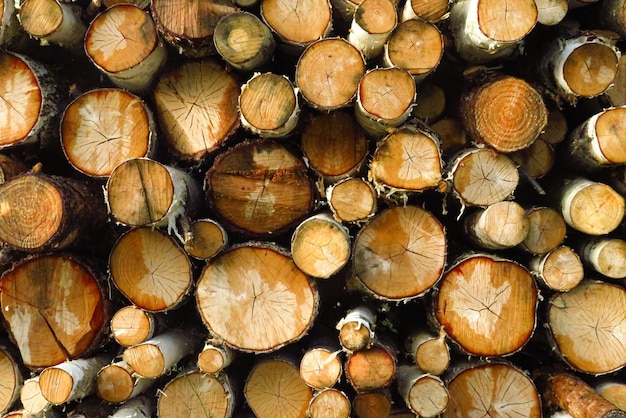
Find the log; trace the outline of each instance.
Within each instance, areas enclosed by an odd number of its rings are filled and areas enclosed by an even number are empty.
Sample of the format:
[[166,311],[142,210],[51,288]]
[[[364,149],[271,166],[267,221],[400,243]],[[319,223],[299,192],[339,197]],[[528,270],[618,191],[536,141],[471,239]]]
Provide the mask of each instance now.
[[548,113],[542,98],[538,91],[525,81],[519,78],[508,76],[500,76],[472,88],[462,96],[459,106],[459,112],[462,124],[474,141],[487,145],[498,151],[506,153],[526,148],[534,142],[547,124],[547,117]]
[[314,198],[313,184],[308,177],[304,161],[281,144],[267,140],[263,141],[246,141],[219,155],[207,173],[205,179],[206,200],[221,220],[234,229],[253,235],[278,233],[294,225],[308,214],[312,207]]
[[557,291],[568,291],[576,287],[584,277],[584,270],[582,262],[576,252],[571,248],[567,246],[560,246],[544,254],[533,257],[530,262],[529,268],[534,277],[538,279],[538,283],[549,289]]
[[446,93],[442,87],[427,81],[423,81],[417,86],[418,92],[413,109],[412,116],[428,124],[431,129],[435,131],[433,122],[439,120],[444,114],[447,102],[446,101]]
[[497,363],[476,364],[464,368],[448,381],[448,387],[450,398],[449,406],[442,415],[443,418],[460,417],[470,417],[476,414],[491,416],[513,416],[517,415],[531,418],[540,418],[542,414],[540,397],[534,383],[522,370],[508,363],[496,362]]
[[24,365],[32,369],[40,369],[57,364],[67,359],[87,356],[96,349],[106,330],[108,302],[100,285],[103,280],[100,274],[90,266],[69,255],[44,255],[24,259],[2,275],[0,300],[3,316],[13,340],[19,349]]
[[364,0],[357,8],[353,16],[347,40],[361,52],[366,60],[370,60],[379,56],[383,51],[384,46],[387,40],[396,27],[398,20],[396,6],[392,0]]
[[226,375],[213,376],[198,371],[182,372],[169,382],[159,394],[157,402],[157,418],[174,417],[189,418],[199,416],[226,418],[232,417],[236,404],[236,397],[231,382]]
[[356,120],[367,132],[374,136],[381,136],[404,123],[410,117],[416,93],[415,83],[409,72],[394,66],[393,68],[376,68],[369,71],[362,77],[358,87],[355,110]]
[[215,256],[227,247],[229,241],[227,231],[217,222],[210,219],[198,219],[191,222],[191,238],[184,242],[184,249],[192,258],[203,260],[207,260]]
[[566,224],[564,219],[558,211],[548,207],[535,207],[527,210],[527,217],[529,221],[529,228],[528,233],[521,245],[521,248],[533,254],[538,255],[545,254],[555,249],[562,243],[566,236]]
[[314,394],[307,409],[307,417],[314,418],[350,418],[351,406],[348,396],[342,391],[332,388],[327,388]]
[[[341,350],[338,349],[337,341],[330,339],[330,335],[325,334],[313,336],[313,342],[309,344],[302,357],[299,367],[300,375],[307,385],[316,390],[323,390],[333,387],[340,380],[343,369],[342,360],[340,356]],[[331,400],[336,397],[331,395]]]
[[24,34],[23,30],[17,16],[17,12],[14,1],[6,0],[0,0],[0,48],[7,49],[13,46],[20,41]]
[[137,375],[130,365],[123,360],[119,360],[100,368],[95,378],[96,392],[99,398],[111,404],[117,404],[124,403],[146,391],[154,382],[153,380]]
[[534,0],[525,0],[521,1],[505,0],[492,1],[484,0],[461,0],[453,4],[450,11],[450,24],[455,43],[455,50],[462,59],[471,63],[484,63],[499,58],[509,57],[517,52],[524,39],[534,27],[537,21],[538,15],[537,7]]
[[351,22],[357,7],[365,0],[331,0],[332,9],[337,12],[345,22]]
[[401,20],[404,21],[412,19],[420,19],[426,22],[436,23],[443,20],[447,19],[450,2],[449,0],[409,0],[404,5],[401,12]]
[[76,54],[80,54],[83,50],[84,45],[83,41],[87,28],[81,19],[81,8],[74,5],[59,2],[55,0],[26,0],[20,5],[18,16],[22,28],[30,35],[45,41],[61,45]]
[[442,153],[446,156],[450,156],[455,155],[463,149],[470,146],[467,135],[460,122],[457,118],[445,117],[430,125],[430,128],[439,140]]
[[239,115],[237,111],[237,102],[240,90],[238,82],[235,77],[224,69],[216,60],[208,59],[199,61],[186,61],[162,75],[153,90],[154,104],[158,122],[164,134],[163,138],[170,149],[181,159],[191,161],[198,161],[219,147],[239,126]]
[[532,178],[540,178],[548,174],[555,164],[555,152],[551,145],[545,141],[539,138],[537,138],[530,146],[522,150],[511,153],[510,158],[518,165],[525,175],[529,176]]
[[354,389],[358,392],[366,392],[384,388],[390,386],[396,375],[397,353],[390,345],[377,341],[369,347],[348,354],[344,367],[347,380]]
[[385,300],[406,301],[422,295],[428,291],[442,276],[446,260],[446,239],[442,225],[431,213],[416,206],[408,205],[404,207],[396,206],[382,211],[360,230],[354,242],[353,257],[353,266],[355,277],[374,297]]
[[130,305],[120,308],[112,317],[110,323],[111,334],[117,343],[124,347],[129,347],[133,345],[141,343],[151,338],[157,334],[162,325],[159,317],[155,314],[144,310],[134,305]]
[[617,33],[622,37],[626,37],[626,16],[624,8],[624,0],[606,0],[600,3],[599,17],[603,26]]
[[352,410],[354,411],[356,417],[361,418],[385,418],[389,417],[392,409],[392,401],[388,390],[376,390],[376,391],[357,393],[355,397],[354,397]]
[[186,1],[152,0],[150,4],[150,9],[158,30],[166,41],[177,49],[181,53],[194,58],[201,58],[215,53],[213,37],[216,26],[221,18],[237,11],[231,0],[196,1],[191,3]]
[[254,14],[243,11],[238,11],[222,17],[217,23],[214,30],[213,39],[216,51],[229,65],[239,71],[253,71],[264,67],[270,62],[276,47],[276,43],[269,28]]
[[427,330],[421,329],[411,334],[408,340],[409,346],[408,354],[411,359],[420,370],[425,373],[438,376],[444,373],[448,368],[450,364],[451,358],[450,350],[445,338],[446,334],[442,329],[438,336]]
[[23,162],[16,158],[8,155],[0,154],[0,184],[4,183],[10,179],[18,175],[27,171],[28,169],[26,165]]
[[0,413],[3,414],[9,410],[17,400],[19,398],[23,384],[24,379],[18,358],[13,354],[9,348],[0,346]]
[[591,235],[602,235],[610,233],[618,227],[624,216],[624,198],[608,185],[599,182],[595,182],[581,177],[577,177],[562,187],[560,191],[560,211],[567,224],[578,231]]
[[398,369],[397,383],[399,392],[409,409],[417,415],[421,417],[434,417],[438,416],[446,410],[449,402],[449,396],[447,388],[439,377],[425,373],[414,365],[400,365]]
[[597,237],[588,239],[583,246],[581,251],[581,255],[584,260],[592,269],[606,277],[613,279],[621,279],[626,278],[626,241],[618,238],[613,238]]
[[332,12],[329,0],[289,0],[285,1],[271,0],[265,0],[261,2],[260,13],[264,21],[283,43],[293,46],[296,50],[300,51],[305,47],[318,40],[327,37],[332,29]]
[[345,316],[337,323],[336,328],[339,332],[339,341],[343,349],[348,352],[358,351],[368,347],[372,342],[375,334],[376,320],[376,315],[371,309],[365,306],[358,306],[346,312]]
[[236,352],[217,340],[213,339],[210,339],[206,341],[204,346],[198,355],[197,365],[200,371],[209,374],[218,374],[231,364],[233,360],[236,356]]
[[538,140],[542,140],[553,146],[555,146],[566,138],[569,131],[568,121],[564,113],[559,108],[555,108],[549,111],[548,116],[547,124],[543,132],[539,135]]
[[87,175],[100,178],[110,176],[114,169],[126,160],[153,156],[156,139],[156,129],[151,110],[139,97],[120,89],[96,89],[81,95],[72,101],[66,108],[61,119],[61,144],[64,154],[71,165],[79,171]]
[[434,24],[422,21],[418,19],[412,19],[400,23],[389,38],[384,47],[383,60],[386,67],[398,67],[409,71],[417,82],[421,81],[436,69],[442,58],[444,50],[443,36],[439,30]]
[[52,403],[50,402],[42,395],[39,383],[39,375],[37,375],[24,381],[20,393],[20,400],[22,404],[24,412],[33,416],[40,417],[45,416],[47,412],[51,411]]
[[247,403],[257,418],[274,418],[279,410],[281,418],[297,418],[306,416],[306,412],[313,395],[311,388],[301,379],[297,367],[289,361],[282,358],[277,359],[266,359],[262,360],[252,368],[247,378],[244,389],[244,393]]
[[365,60],[358,49],[342,38],[329,38],[317,41],[309,45],[301,55],[296,66],[295,81],[306,102],[312,107],[319,110],[328,111],[334,110],[348,105],[355,97],[360,79],[366,73]]
[[347,178],[329,186],[326,191],[326,198],[335,219],[343,223],[356,223],[363,222],[372,217],[376,212],[377,208],[376,193],[372,185],[366,180],[359,178]]
[[335,182],[356,174],[364,164],[368,151],[368,140],[365,132],[357,123],[353,115],[345,111],[335,111],[330,113],[322,113],[314,115],[306,121],[302,129],[300,144],[307,165],[327,182]]
[[626,412],[626,384],[616,380],[609,378],[607,380],[601,381],[594,385],[594,390],[604,398],[620,409]]
[[46,146],[54,136],[55,129],[58,125],[58,119],[68,94],[66,85],[45,65],[23,55],[16,54],[8,51],[3,51],[0,56],[0,122],[0,149],[20,145],[30,145],[41,148]]
[[532,336],[536,325],[536,310],[538,299],[538,292],[534,281],[528,270],[516,262],[485,254],[476,254],[460,260],[446,273],[438,287],[433,303],[436,320],[450,338],[465,352],[471,355],[486,357],[504,356],[512,354],[522,349]]
[[242,126],[251,132],[260,136],[276,138],[288,136],[297,125],[300,111],[297,92],[287,77],[271,73],[256,73],[242,87],[238,102],[241,122]]
[[523,242],[527,235],[530,227],[530,223],[526,215],[525,209],[517,203],[513,201],[504,201],[493,204],[484,209],[480,209],[474,212],[465,218],[463,223],[464,231],[473,243],[484,249],[497,250],[514,247]]
[[556,373],[548,376],[544,397],[549,406],[562,408],[573,417],[608,418],[617,418],[626,417],[626,412],[619,409],[601,396],[582,380],[574,375],[567,373]]
[[140,8],[131,4],[118,4],[107,9],[96,17],[88,27],[85,37],[85,51],[91,62],[117,86],[139,94],[147,93],[152,85],[157,73],[166,60],[167,55],[165,47],[159,40],[155,24],[151,17]]
[[535,0],[537,7],[538,14],[537,17],[537,22],[546,26],[554,26],[559,24],[565,18],[569,8],[567,0]]
[[550,300],[548,306],[548,316],[549,336],[553,339],[556,350],[566,364],[574,369],[582,372],[597,375],[609,373],[620,369],[626,365],[626,353],[623,349],[623,343],[617,336],[624,331],[625,324],[623,320],[626,308],[626,292],[622,287],[602,282],[590,280],[584,280],[577,286],[568,292],[556,294]]
[[289,343],[300,339],[311,327],[317,313],[319,298],[315,285],[296,266],[294,262],[279,249],[265,245],[242,245],[226,251],[209,262],[203,270],[198,281],[196,291],[196,302],[203,321],[213,336],[220,338],[229,346],[241,351],[256,352],[266,352],[273,351]]

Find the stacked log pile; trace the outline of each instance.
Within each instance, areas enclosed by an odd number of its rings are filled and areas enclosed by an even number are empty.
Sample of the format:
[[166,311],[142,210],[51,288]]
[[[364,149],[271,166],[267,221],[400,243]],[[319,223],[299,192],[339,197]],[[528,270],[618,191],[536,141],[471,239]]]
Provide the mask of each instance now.
[[360,417],[626,417],[626,59],[626,1],[620,0],[31,0],[0,0],[0,397],[1,417]]

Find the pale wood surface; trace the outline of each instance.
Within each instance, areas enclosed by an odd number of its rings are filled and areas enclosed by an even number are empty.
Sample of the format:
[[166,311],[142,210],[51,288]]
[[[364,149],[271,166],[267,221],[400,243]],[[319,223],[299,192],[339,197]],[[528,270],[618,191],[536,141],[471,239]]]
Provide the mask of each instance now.
[[350,417],[351,408],[350,401],[347,395],[339,390],[332,388],[327,388],[315,394],[312,399],[307,410],[307,413],[310,418],[346,418]]
[[356,178],[347,178],[330,186],[326,191],[326,197],[330,207],[336,219],[342,222],[360,222],[366,220],[375,214],[377,206],[376,193],[372,185],[364,179]]
[[399,24],[389,39],[385,46],[384,58],[386,66],[395,66],[407,70],[417,79],[421,79],[436,69],[443,55],[444,47],[442,34],[434,24],[421,21],[417,19],[412,19]]
[[370,347],[357,351],[348,355],[345,365],[345,372],[347,380],[357,392],[371,391],[389,386],[395,378],[396,372],[396,361],[395,354],[385,346],[377,344]]
[[522,244],[524,249],[534,254],[545,254],[554,249],[562,243],[566,235],[566,225],[564,219],[556,210],[546,207],[536,207],[527,210],[527,217],[530,223],[528,233]]
[[264,20],[273,31],[285,42],[303,46],[311,43],[326,36],[331,24],[331,6],[329,0],[289,0],[285,1],[273,0],[265,0],[261,2],[261,14]]

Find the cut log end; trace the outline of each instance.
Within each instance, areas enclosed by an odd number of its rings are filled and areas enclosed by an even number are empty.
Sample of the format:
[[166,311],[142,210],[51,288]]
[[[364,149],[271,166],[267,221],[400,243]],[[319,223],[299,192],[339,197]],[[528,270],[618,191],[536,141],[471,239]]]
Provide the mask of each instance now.
[[396,371],[396,361],[395,357],[391,351],[382,345],[375,345],[349,354],[345,366],[346,377],[350,383],[357,392],[371,391],[389,386],[395,377]]
[[209,219],[201,219],[192,222],[191,227],[192,238],[184,243],[184,247],[188,254],[195,258],[206,260],[215,256],[227,246],[228,242],[228,237],[227,233],[221,225],[214,221]]
[[376,199],[376,193],[372,185],[368,182],[362,179],[356,178],[348,178],[329,187],[326,192],[327,200],[336,220],[343,222],[357,222],[364,221],[373,216],[377,208]]
[[110,325],[112,336],[121,346],[128,347],[144,342],[151,337],[155,327],[154,321],[149,313],[133,305],[120,308],[113,316]]
[[335,385],[340,379],[342,372],[342,364],[339,356],[339,352],[333,352],[324,348],[318,348],[309,350],[304,354],[300,363],[300,375],[305,382],[314,389],[320,389],[329,388]]
[[550,289],[558,291],[567,291],[572,289],[579,284],[584,277],[584,270],[582,262],[576,252],[569,247],[565,246],[560,246],[542,256],[534,258],[531,264],[532,271],[537,274],[542,283]]
[[601,43],[585,43],[577,48],[569,54],[563,65],[563,77],[568,86],[574,94],[584,97],[594,97],[604,92],[613,82],[617,73],[617,69],[619,57],[613,48]]
[[135,382],[132,375],[133,371],[116,364],[112,364],[104,367],[98,372],[96,379],[96,391],[98,396],[107,402],[116,404],[128,400],[132,394]]
[[321,391],[314,395],[307,410],[307,416],[311,418],[346,418],[350,417],[351,408],[350,401],[345,393],[333,388],[329,388]]
[[527,217],[529,221],[529,229],[526,237],[522,244],[522,247],[533,254],[545,254],[554,249],[562,243],[566,235],[566,225],[562,216],[555,209],[544,207],[532,208],[527,213]]
[[493,40],[501,42],[514,42],[519,40],[526,36],[534,27],[537,21],[538,14],[537,7],[534,0],[501,0],[491,1],[483,0],[477,2],[478,23],[481,31],[484,35]]
[[233,389],[229,381],[223,377],[209,375],[197,371],[179,375],[169,382],[159,394],[157,404],[157,417],[180,417],[193,416],[192,411],[202,411],[198,413],[208,417],[224,418],[231,417],[235,408],[235,398],[233,394]]
[[623,132],[626,132],[626,107],[609,109],[601,113],[595,124],[595,131],[597,139],[597,143],[604,158],[612,164],[622,164],[626,163],[626,143]]
[[483,248],[492,249],[501,249],[513,247],[521,243],[526,237],[529,231],[530,223],[526,216],[526,211],[518,203],[511,201],[502,201],[494,204],[483,210],[477,212],[466,218],[464,225],[466,231],[471,240]]
[[27,0],[21,5],[19,14],[20,18],[20,22],[25,31],[34,36],[39,37],[44,37],[54,32],[60,26],[63,19],[63,13],[60,4],[53,0]]
[[448,11],[450,4],[449,0],[411,0],[406,2],[402,14],[403,20],[407,20],[416,17],[427,22],[438,22],[446,18],[446,14]]
[[385,47],[384,59],[387,66],[395,66],[407,70],[415,77],[420,80],[436,69],[442,59],[444,47],[442,34],[434,24],[422,21],[418,19],[412,19],[399,24],[389,39]]
[[282,40],[288,43],[303,46],[307,45],[326,36],[331,25],[331,8],[328,0],[311,0],[306,2],[302,2],[297,0],[281,1],[277,0],[266,0],[261,3],[261,15],[270,28],[279,35]]
[[44,370],[39,377],[39,382],[42,394],[47,400],[53,404],[62,404],[68,401],[74,386],[74,379],[70,373],[60,368],[51,367]]

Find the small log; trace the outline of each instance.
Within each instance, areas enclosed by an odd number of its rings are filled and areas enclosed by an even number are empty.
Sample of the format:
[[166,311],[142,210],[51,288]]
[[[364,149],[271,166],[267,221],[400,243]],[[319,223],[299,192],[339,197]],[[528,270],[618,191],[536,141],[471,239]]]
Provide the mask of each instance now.
[[23,377],[19,361],[11,352],[8,348],[0,346],[0,414],[7,412],[13,405],[20,395],[23,384]]
[[566,225],[564,219],[556,210],[546,207],[535,207],[527,210],[527,217],[529,221],[529,228],[528,233],[521,245],[521,248],[535,255],[543,255],[557,248],[564,240],[566,236]]
[[121,308],[113,315],[110,324],[111,335],[117,343],[124,347],[129,347],[143,342],[153,337],[158,331],[160,322],[158,318],[154,313],[146,311],[134,305],[130,305]]
[[0,154],[0,184],[4,183],[10,179],[18,175],[27,171],[28,169],[26,165],[16,158],[12,157],[8,155]]
[[239,115],[237,111],[237,102],[239,95],[239,84],[232,74],[223,69],[221,64],[214,60],[205,60],[201,61],[187,61],[161,76],[153,91],[154,101],[159,124],[164,133],[163,138],[177,156],[185,160],[199,160],[220,146],[239,126]]
[[409,0],[404,5],[401,11],[401,21],[404,21],[414,19],[419,19],[426,22],[436,23],[446,19],[448,16],[448,12],[450,5],[450,0]]
[[129,400],[116,409],[110,416],[110,418],[115,418],[142,417],[147,417],[154,416],[155,410],[154,402],[148,396],[139,396]]
[[438,120],[444,114],[446,106],[446,95],[444,90],[438,85],[425,81],[418,85],[417,95],[413,109],[413,116],[430,125],[431,130],[435,130],[433,122]]
[[476,254],[463,259],[452,267],[446,274],[439,285],[434,304],[434,311],[437,321],[445,330],[447,335],[466,353],[478,356],[489,357],[510,355],[522,349],[531,337],[535,329],[538,292],[534,281],[528,270],[515,262],[488,255]]
[[352,409],[358,418],[385,418],[390,417],[392,406],[392,400],[388,390],[374,390],[376,391],[358,393],[354,396]]
[[439,377],[425,373],[414,365],[400,365],[398,369],[397,384],[399,393],[411,411],[421,417],[435,417],[444,412],[449,402],[449,396],[447,388]]
[[381,212],[360,231],[354,242],[353,257],[353,267],[356,278],[376,298],[398,301],[407,300],[423,295],[441,278],[446,260],[446,237],[441,223],[429,212],[416,206],[391,207]]
[[349,23],[351,22],[357,7],[365,0],[331,0],[331,3],[334,11],[335,11],[342,17],[344,21]]
[[345,393],[337,389],[327,388],[314,394],[307,409],[307,417],[314,418],[350,418],[351,408],[350,401]]
[[602,26],[617,33],[622,37],[626,37],[626,19],[625,0],[603,0],[600,5],[599,15]]
[[132,159],[153,156],[156,137],[155,126],[152,114],[148,107],[139,97],[120,89],[97,89],[84,94],[75,99],[65,110],[61,119],[61,144],[66,157],[70,164],[79,171],[89,176],[100,177],[110,176],[113,170],[123,162]]
[[218,22],[214,30],[213,39],[216,51],[226,62],[238,71],[252,71],[262,68],[271,61],[276,45],[275,41],[270,30],[256,15],[243,11],[238,11],[222,17]]
[[137,375],[149,379],[155,379],[165,374],[182,359],[187,356],[197,352],[202,346],[202,342],[200,338],[187,330],[179,329],[176,329],[167,331],[152,338],[144,342],[125,349],[123,353],[122,358]]
[[296,47],[300,51],[305,47],[318,40],[330,35],[332,28],[332,12],[329,0],[288,0],[284,1],[274,0],[265,0],[261,2],[260,12],[263,19],[272,31],[276,33],[282,42]]
[[613,404],[621,410],[626,411],[626,383],[624,383],[610,378],[594,385],[594,390],[604,398]]
[[177,221],[183,216],[193,216],[202,202],[202,193],[200,184],[190,175],[183,171],[146,158],[133,158],[123,162],[113,170],[107,182],[105,190],[105,198],[110,212],[118,223],[133,227],[138,226],[166,227],[169,232],[181,236],[187,231],[179,232]]
[[81,399],[94,393],[96,388],[96,376],[99,370],[112,359],[109,355],[103,354],[95,357],[72,360],[65,361],[57,365],[49,367],[43,370],[39,377],[39,384],[43,397],[53,404],[58,405]]
[[366,73],[365,61],[359,50],[347,41],[341,38],[329,38],[317,41],[308,46],[300,57],[296,66],[295,81],[306,102],[315,109],[326,111],[334,110],[348,105],[355,97],[360,79]]
[[244,393],[247,403],[257,418],[274,418],[279,411],[282,418],[294,418],[305,417],[307,409],[313,396],[312,389],[301,379],[297,366],[284,359],[265,359],[253,367],[247,378],[244,389]]
[[442,415],[443,418],[479,416],[522,416],[530,418],[540,418],[542,414],[540,397],[534,383],[523,371],[512,365],[505,363],[499,362],[497,363],[478,364],[463,369],[449,381],[448,386],[450,397],[449,406]]
[[5,245],[22,251],[37,252],[66,248],[73,246],[86,239],[92,231],[101,226],[105,218],[103,208],[100,203],[103,197],[77,180],[33,172],[29,172],[13,178],[0,185],[0,205],[3,209],[3,215],[0,219],[0,239]]
[[161,418],[170,417],[190,418],[198,416],[226,418],[232,418],[236,404],[235,393],[231,383],[227,376],[223,375],[212,376],[198,371],[183,372],[169,382],[158,395],[156,416]]
[[47,411],[49,411],[53,404],[46,399],[41,392],[41,389],[39,383],[39,375],[37,375],[24,381],[23,385],[20,392],[20,398],[24,411],[32,416],[39,417],[44,417]]
[[223,340],[228,345],[241,351],[264,352],[273,351],[304,336],[311,326],[317,313],[319,296],[314,285],[281,250],[265,245],[243,245],[229,250],[210,261],[203,270],[197,283],[196,296],[197,305],[203,320],[212,335]]
[[215,256],[227,247],[229,241],[227,231],[217,222],[210,219],[199,219],[191,222],[191,238],[184,242],[184,249],[191,257],[202,260],[207,260]]
[[444,48],[443,36],[439,30],[434,24],[422,21],[418,19],[410,19],[399,24],[390,37],[384,47],[383,61],[386,67],[398,67],[407,70],[413,76],[417,83],[422,80],[436,69],[442,59]]
[[95,378],[96,392],[99,398],[111,404],[116,404],[123,403],[145,392],[154,382],[154,380],[139,376],[125,361],[121,360],[102,367],[97,373]]
[[382,136],[390,130],[403,124],[410,117],[416,94],[415,83],[410,73],[397,67],[391,68],[376,68],[369,71],[362,77],[358,87],[355,108],[356,119],[361,126],[373,136]]
[[326,279],[337,273],[348,263],[350,256],[351,239],[348,230],[337,221],[327,212],[322,212],[306,219],[296,227],[291,239],[291,254],[296,265],[305,273],[312,277]]
[[451,156],[456,154],[463,149],[470,146],[467,135],[460,122],[457,118],[445,117],[431,125],[430,128],[439,140],[442,153],[448,156]]
[[568,125],[568,121],[564,113],[559,108],[555,108],[549,111],[547,124],[543,132],[539,135],[538,140],[542,140],[551,145],[554,146],[563,141],[566,137],[569,131]]
[[543,140],[537,138],[530,146],[522,150],[511,153],[510,158],[524,170],[527,175],[533,178],[540,178],[546,175],[555,166],[555,152],[551,145]]
[[218,156],[206,174],[205,181],[206,199],[210,207],[214,209],[219,218],[235,229],[254,235],[277,233],[289,228],[308,214],[314,204],[314,191],[312,182],[308,177],[305,162],[283,145],[267,140],[262,141],[248,141],[239,144]]
[[623,342],[615,336],[625,332],[626,324],[623,320],[626,314],[626,290],[619,286],[597,281],[585,280],[568,292],[556,294],[550,299],[548,307],[548,324],[550,332],[550,336],[554,341],[556,350],[564,361],[574,369],[582,372],[596,375],[610,373],[620,369],[626,365],[626,352],[623,348]]
[[472,88],[462,96],[459,107],[459,112],[462,123],[473,140],[487,145],[501,152],[508,153],[528,147],[535,141],[547,124],[547,110],[540,94],[529,84],[522,79],[510,76],[500,76]]
[[579,177],[564,185],[560,192],[560,210],[566,223],[571,227],[581,232],[591,235],[602,235],[607,234],[616,229],[623,220],[625,207],[624,198],[608,185]]
[[82,11],[80,7],[73,5],[60,2],[56,0],[26,0],[20,5],[18,16],[23,29],[30,35],[55,44],[58,44],[74,53],[78,54],[82,52],[84,46],[83,41],[87,28],[85,24],[81,21],[80,15]]
[[167,311],[178,305],[187,295],[191,288],[193,279],[191,262],[186,254],[173,239],[162,231],[146,227],[131,230],[124,234],[113,247],[109,259],[109,269],[111,278],[116,287],[133,303],[140,308],[153,312]]
[[447,370],[451,359],[449,347],[445,338],[445,332],[442,330],[439,335],[435,335],[429,331],[425,330],[419,330],[409,337],[409,341],[410,345],[409,354],[411,358],[419,369],[425,373],[435,375],[441,375]]
[[556,373],[550,375],[547,379],[547,383],[544,395],[544,399],[549,406],[556,407],[564,410],[573,417],[606,418],[621,418],[626,417],[626,412],[619,409],[600,395],[591,387],[581,379],[569,373]]
[[297,92],[287,77],[271,73],[256,73],[242,87],[238,102],[242,126],[253,133],[263,137],[283,137],[289,135],[297,125],[300,111]]
[[166,50],[163,44],[159,40],[154,22],[150,16],[140,8],[131,4],[118,4],[107,9],[96,17],[91,23],[87,30],[85,37],[85,50],[91,62],[117,86],[138,93],[146,93],[150,88],[157,73],[166,60]]
[[392,32],[396,27],[398,20],[396,6],[392,0],[364,0],[357,8],[353,17],[347,39],[352,44],[361,52],[366,60],[378,57],[382,53],[385,44]]
[[378,194],[390,197],[397,193],[418,192],[438,187],[442,181],[442,160],[438,139],[430,132],[413,125],[406,125],[391,133],[381,140],[377,146],[369,166],[368,177],[373,184]]
[[107,311],[107,302],[100,284],[103,279],[91,267],[66,255],[46,255],[22,260],[2,275],[0,300],[3,315],[12,337],[20,351],[24,365],[33,369],[43,368],[57,364],[65,360],[89,355],[103,336],[108,318]]
[[197,365],[200,371],[209,374],[215,374],[222,371],[231,364],[235,356],[235,352],[227,346],[215,340],[211,340],[206,341],[204,346],[198,355]]
[[529,264],[529,268],[540,284],[549,289],[557,291],[569,291],[579,284],[584,277],[584,270],[582,262],[576,252],[568,246],[560,246],[545,254],[533,257]]
[[569,153],[576,162],[585,169],[589,169],[626,164],[626,137],[621,133],[626,131],[626,107],[604,109],[601,113],[594,114],[571,132],[568,139]]
[[597,272],[612,279],[622,279],[626,278],[626,241],[618,238],[593,238],[588,240],[582,248],[581,255],[585,262],[593,268]]
[[345,111],[335,111],[328,113],[322,113],[312,116],[304,125],[301,137],[301,148],[309,167],[328,182],[335,182],[357,173],[365,162],[368,152],[368,140],[365,132],[357,123],[353,115]]
[[150,9],[158,30],[166,41],[172,45],[182,53],[193,58],[205,57],[215,53],[214,44],[214,33],[216,26],[221,18],[237,11],[231,0],[216,0],[195,2],[189,3],[185,0],[151,0]]
[[328,187],[326,191],[326,199],[335,219],[341,222],[356,223],[365,221],[374,215],[377,209],[376,192],[371,184],[363,179],[359,178],[346,178]]
[[339,341],[344,350],[348,352],[352,352],[361,350],[369,346],[372,342],[375,334],[376,320],[376,315],[372,310],[364,306],[359,306],[348,311],[344,317],[337,323],[336,328],[339,332]]
[[521,45],[524,38],[529,34],[536,24],[538,16],[537,7],[534,0],[500,0],[496,1],[474,0],[462,0],[453,4],[450,11],[450,23],[455,43],[455,48],[460,57],[469,62],[476,63],[484,63],[495,59],[508,57],[516,53]]
[[46,146],[48,141],[56,136],[58,127],[58,117],[65,103],[68,92],[64,83],[59,79],[44,65],[24,56],[3,50],[0,54],[0,117],[0,149],[16,145],[37,144],[40,148]]
[[558,97],[571,104],[575,104],[578,98],[589,98],[597,96],[605,92],[611,85],[616,75],[620,53],[613,40],[595,33],[589,33],[572,37],[558,38],[552,40],[544,53],[538,66],[539,76],[547,87]]
[[569,9],[568,2],[567,0],[535,0],[537,7],[538,14],[537,17],[537,22],[546,26],[554,26],[560,23],[565,17]]
[[372,346],[348,354],[347,359],[344,366],[346,377],[351,386],[358,392],[365,392],[384,388],[389,386],[396,377],[396,365],[397,361],[394,349],[387,345],[376,341]]
[[497,250],[514,247],[524,241],[528,233],[530,227],[530,223],[526,215],[525,209],[517,203],[512,201],[504,201],[493,204],[484,209],[480,209],[465,218],[463,223],[464,231],[471,241],[480,247],[486,249]]
[[312,342],[305,351],[300,362],[299,370],[301,378],[313,389],[321,390],[332,387],[340,380],[343,368],[341,359],[339,355],[341,352],[338,348],[337,342],[329,340],[327,335],[315,335]]
[[479,148],[471,148],[460,152],[452,159],[447,171],[452,178],[452,191],[464,206],[480,206],[487,207],[510,197],[518,185],[519,175],[516,167],[509,157],[489,149]]

